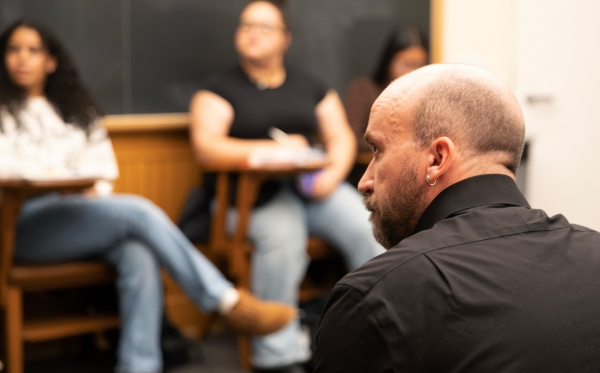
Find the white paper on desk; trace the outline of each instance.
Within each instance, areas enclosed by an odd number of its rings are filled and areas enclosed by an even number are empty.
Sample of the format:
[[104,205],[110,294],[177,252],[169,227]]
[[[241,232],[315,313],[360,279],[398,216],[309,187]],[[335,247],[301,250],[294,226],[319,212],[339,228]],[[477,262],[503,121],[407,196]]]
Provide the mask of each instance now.
[[323,150],[315,148],[265,148],[259,147],[251,152],[248,157],[247,162],[250,167],[273,166],[283,166],[287,165],[299,167],[315,162],[324,161],[327,159],[327,155]]
[[41,169],[24,171],[12,169],[10,170],[0,170],[0,179],[17,179],[35,181],[45,181],[66,180],[89,179],[100,179],[100,176],[96,175],[92,175],[75,173],[64,170]]

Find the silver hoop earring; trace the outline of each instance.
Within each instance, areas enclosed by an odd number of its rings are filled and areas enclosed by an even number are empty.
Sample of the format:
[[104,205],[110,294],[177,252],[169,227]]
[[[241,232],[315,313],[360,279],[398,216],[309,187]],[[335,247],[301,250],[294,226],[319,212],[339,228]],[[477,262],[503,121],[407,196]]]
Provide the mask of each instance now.
[[429,186],[433,186],[436,185],[437,181],[437,180],[432,183],[430,183],[430,176],[429,173],[426,177],[426,182]]

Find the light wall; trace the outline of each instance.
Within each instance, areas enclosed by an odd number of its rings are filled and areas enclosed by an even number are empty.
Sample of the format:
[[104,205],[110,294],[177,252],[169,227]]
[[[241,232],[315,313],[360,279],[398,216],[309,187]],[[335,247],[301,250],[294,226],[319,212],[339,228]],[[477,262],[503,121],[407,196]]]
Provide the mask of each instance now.
[[568,2],[561,0],[432,0],[433,62],[463,62],[481,66],[493,72],[511,86],[523,109],[527,131],[526,137],[530,145],[527,166],[522,168],[517,180],[524,183],[525,194],[532,207],[543,209],[550,215],[562,213],[572,222],[600,230],[600,194],[595,190],[600,181],[596,168],[597,140],[600,136],[600,33],[597,17],[600,12],[600,0],[591,0]]
[[[431,4],[432,50],[432,62],[437,63],[465,63],[488,69],[499,77],[515,91],[517,86],[517,45],[518,15],[517,0],[432,0]],[[527,179],[525,163],[522,163],[517,176],[517,183],[520,189],[525,192]]]
[[439,39],[433,41],[433,56],[434,62],[466,63],[479,66],[490,70],[514,88],[516,83],[516,58],[517,46],[516,42],[517,24],[517,0],[432,0],[432,19],[433,35]]

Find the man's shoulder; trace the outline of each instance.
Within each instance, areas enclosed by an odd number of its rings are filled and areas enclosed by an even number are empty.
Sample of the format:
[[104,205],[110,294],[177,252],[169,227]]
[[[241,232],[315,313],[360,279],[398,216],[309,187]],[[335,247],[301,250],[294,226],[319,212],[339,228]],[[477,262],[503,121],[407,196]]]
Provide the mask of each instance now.
[[[553,237],[560,240],[567,247],[592,247],[595,254],[600,247],[600,233],[586,227],[571,224],[561,215],[549,217],[540,210],[533,210],[518,207],[498,209],[491,213],[482,209],[473,209],[466,214],[444,219],[428,230],[422,231],[402,241],[396,246],[366,263],[358,269],[345,276],[338,284],[352,287],[357,291],[364,294],[376,286],[385,287],[387,283],[391,283],[400,290],[402,286],[418,286],[432,277],[438,276],[438,272],[432,264],[435,259],[441,255],[459,260],[465,260],[473,255],[483,255],[485,260],[495,261],[494,256],[507,256],[505,261],[519,260],[518,256],[512,256],[508,250],[495,250],[495,246],[504,247],[508,239],[516,245],[522,240],[532,250],[542,250],[553,245],[548,240]],[[543,234],[532,242],[524,236],[535,232]],[[566,230],[564,234],[557,236],[549,233],[558,230]]]
[[428,266],[427,254],[449,247],[456,247],[472,241],[474,238],[470,231],[474,228],[464,224],[462,216],[442,220],[431,229],[419,232],[403,240],[398,244],[384,253],[372,259],[356,270],[345,276],[338,284],[352,287],[357,291],[364,294],[377,285],[391,282],[400,287],[406,284],[414,285],[418,279],[425,279],[431,272],[423,269]]
[[372,259],[359,268],[350,273],[340,280],[337,285],[342,286],[348,286],[363,294],[367,293],[368,291],[382,281],[386,281],[389,277],[393,277],[395,282],[404,283],[401,278],[405,277],[410,278],[413,273],[418,271],[419,261],[425,253],[431,250],[431,246],[427,245],[420,238],[421,234],[410,237],[404,240],[396,246]]

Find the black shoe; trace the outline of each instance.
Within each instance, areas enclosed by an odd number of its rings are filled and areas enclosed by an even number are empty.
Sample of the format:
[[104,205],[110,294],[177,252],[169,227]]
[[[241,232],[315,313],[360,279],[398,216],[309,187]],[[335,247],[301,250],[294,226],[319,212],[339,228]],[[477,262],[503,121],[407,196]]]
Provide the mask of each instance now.
[[294,364],[282,367],[264,369],[254,368],[252,370],[253,373],[306,373],[305,369],[303,368],[301,364]]

